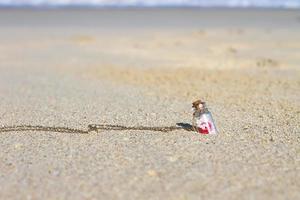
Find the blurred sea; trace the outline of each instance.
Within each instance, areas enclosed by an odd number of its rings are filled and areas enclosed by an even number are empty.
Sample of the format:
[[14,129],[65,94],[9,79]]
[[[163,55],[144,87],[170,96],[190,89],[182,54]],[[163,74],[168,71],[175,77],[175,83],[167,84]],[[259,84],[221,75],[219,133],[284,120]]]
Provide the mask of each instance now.
[[300,0],[0,0],[0,6],[5,7],[27,7],[25,6],[34,7],[82,7],[80,6],[87,7],[244,7],[273,8],[300,8]]

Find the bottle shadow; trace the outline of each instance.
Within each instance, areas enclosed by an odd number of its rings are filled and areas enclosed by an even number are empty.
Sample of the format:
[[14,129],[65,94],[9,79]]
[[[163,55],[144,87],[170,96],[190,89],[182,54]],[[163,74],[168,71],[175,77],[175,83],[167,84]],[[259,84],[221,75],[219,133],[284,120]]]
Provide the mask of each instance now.
[[194,128],[191,124],[187,123],[176,123],[177,126],[182,128],[183,129],[187,131],[194,131]]

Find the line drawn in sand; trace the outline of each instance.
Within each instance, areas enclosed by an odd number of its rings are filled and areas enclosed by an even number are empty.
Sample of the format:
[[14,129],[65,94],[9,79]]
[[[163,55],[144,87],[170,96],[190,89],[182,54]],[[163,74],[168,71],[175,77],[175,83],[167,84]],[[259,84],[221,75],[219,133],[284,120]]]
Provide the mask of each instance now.
[[21,125],[5,126],[1,126],[0,129],[0,133],[11,132],[22,132],[26,131],[41,132],[50,132],[67,133],[88,134],[93,132],[97,132],[108,130],[106,131],[113,130],[117,130],[121,131],[125,130],[146,131],[167,132],[169,132],[177,130],[181,130],[192,131],[194,130],[192,125],[185,123],[177,123],[176,126],[162,126],[158,127],[148,126],[124,126],[120,125],[100,124],[89,124],[86,129],[78,129],[66,127],[49,126],[33,125]]

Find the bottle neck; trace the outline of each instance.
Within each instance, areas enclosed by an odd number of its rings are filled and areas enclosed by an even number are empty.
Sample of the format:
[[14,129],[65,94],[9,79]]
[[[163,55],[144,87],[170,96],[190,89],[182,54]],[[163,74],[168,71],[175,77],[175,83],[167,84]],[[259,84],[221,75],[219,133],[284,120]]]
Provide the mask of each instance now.
[[201,112],[199,113],[208,113],[209,112],[207,107],[205,107],[199,111]]
[[210,112],[209,111],[207,107],[205,106],[207,105],[203,105],[203,104],[199,106],[195,108],[194,107],[194,112],[197,113],[201,114],[206,113]]

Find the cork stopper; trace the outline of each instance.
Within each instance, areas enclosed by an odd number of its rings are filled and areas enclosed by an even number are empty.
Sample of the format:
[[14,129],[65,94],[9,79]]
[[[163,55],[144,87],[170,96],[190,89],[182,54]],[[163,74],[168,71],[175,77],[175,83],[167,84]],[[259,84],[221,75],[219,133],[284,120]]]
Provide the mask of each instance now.
[[199,111],[197,112],[203,113],[207,111],[206,104],[205,102],[201,100],[198,100],[192,103],[192,109],[193,107],[194,111]]

